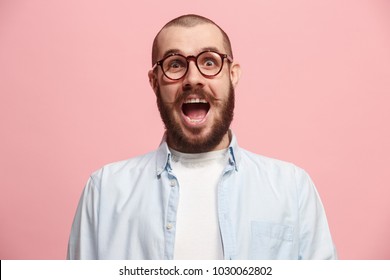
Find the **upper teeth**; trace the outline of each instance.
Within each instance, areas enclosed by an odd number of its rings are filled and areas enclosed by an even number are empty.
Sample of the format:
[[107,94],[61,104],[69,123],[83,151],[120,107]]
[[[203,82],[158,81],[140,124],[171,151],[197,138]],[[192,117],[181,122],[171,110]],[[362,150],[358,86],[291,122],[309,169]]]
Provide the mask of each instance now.
[[185,102],[185,104],[190,103],[206,103],[208,102],[204,99],[194,98],[190,99],[185,100],[184,104]]

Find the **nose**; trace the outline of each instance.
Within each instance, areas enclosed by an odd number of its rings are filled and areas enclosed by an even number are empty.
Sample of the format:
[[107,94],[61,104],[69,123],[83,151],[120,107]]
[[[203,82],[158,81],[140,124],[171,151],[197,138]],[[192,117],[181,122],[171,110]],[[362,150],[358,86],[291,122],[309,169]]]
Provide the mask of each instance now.
[[183,79],[183,88],[194,87],[203,87],[204,83],[204,78],[203,76],[198,69],[194,60],[189,60],[187,73],[186,74]]

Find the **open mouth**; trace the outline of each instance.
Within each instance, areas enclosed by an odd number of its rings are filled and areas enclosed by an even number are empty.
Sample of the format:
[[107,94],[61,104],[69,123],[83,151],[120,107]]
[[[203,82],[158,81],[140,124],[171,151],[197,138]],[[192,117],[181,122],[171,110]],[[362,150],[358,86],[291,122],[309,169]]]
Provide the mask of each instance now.
[[204,99],[194,98],[188,98],[190,99],[186,99],[182,105],[182,111],[187,120],[195,124],[201,123],[205,119],[210,108],[210,104]]

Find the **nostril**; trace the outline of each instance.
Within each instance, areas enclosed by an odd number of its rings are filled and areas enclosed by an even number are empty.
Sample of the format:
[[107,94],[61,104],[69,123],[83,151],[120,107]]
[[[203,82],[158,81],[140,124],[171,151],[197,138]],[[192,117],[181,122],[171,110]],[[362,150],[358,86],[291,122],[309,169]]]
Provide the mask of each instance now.
[[189,84],[184,84],[183,87],[183,91],[190,91],[194,88]]

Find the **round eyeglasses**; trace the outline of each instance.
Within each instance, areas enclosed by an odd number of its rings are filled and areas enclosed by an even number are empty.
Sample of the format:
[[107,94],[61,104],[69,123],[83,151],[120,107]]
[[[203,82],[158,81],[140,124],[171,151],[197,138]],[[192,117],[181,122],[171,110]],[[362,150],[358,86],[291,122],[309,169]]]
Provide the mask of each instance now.
[[223,67],[225,57],[230,64],[233,60],[229,55],[225,54],[221,54],[217,52],[213,51],[204,51],[195,56],[191,55],[187,57],[183,55],[175,53],[170,54],[162,59],[158,61],[153,65],[153,69],[159,65],[161,67],[163,74],[169,79],[174,80],[178,80],[186,75],[189,67],[189,63],[192,59],[195,63],[197,68],[202,75],[208,78],[214,77],[220,73]]

